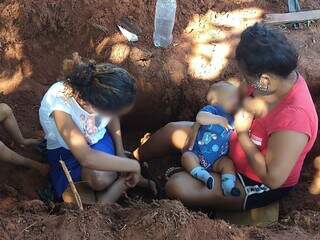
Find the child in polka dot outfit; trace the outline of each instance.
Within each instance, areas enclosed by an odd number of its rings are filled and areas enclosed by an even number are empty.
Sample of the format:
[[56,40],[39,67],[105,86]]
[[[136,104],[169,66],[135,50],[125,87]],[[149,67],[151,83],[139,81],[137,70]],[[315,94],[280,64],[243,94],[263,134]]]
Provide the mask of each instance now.
[[188,151],[184,152],[182,156],[182,165],[192,176],[201,181],[204,182],[209,189],[214,189],[214,178],[209,172],[221,173],[221,185],[224,195],[239,196],[240,192],[236,185],[235,169],[232,161],[228,158],[223,158],[228,152],[229,144],[229,140],[233,130],[233,124],[234,120],[233,113],[237,110],[239,103],[239,95],[237,87],[227,82],[218,82],[211,86],[207,95],[207,101],[209,104],[200,110],[197,116],[196,122],[193,126],[192,136],[189,137],[191,143]]

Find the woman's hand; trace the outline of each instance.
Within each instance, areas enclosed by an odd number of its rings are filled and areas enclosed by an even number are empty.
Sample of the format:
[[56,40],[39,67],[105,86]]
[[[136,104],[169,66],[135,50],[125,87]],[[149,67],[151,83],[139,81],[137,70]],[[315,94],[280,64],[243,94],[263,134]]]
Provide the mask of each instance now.
[[268,112],[268,107],[266,103],[262,98],[257,97],[251,98],[253,97],[248,97],[243,100],[243,108],[247,111],[252,114],[256,117],[261,117],[265,116]]
[[253,115],[247,111],[242,109],[235,115],[235,121],[234,123],[235,129],[237,132],[238,133],[244,133],[248,132],[252,124],[253,119]]
[[136,172],[133,172],[125,174],[125,182],[128,187],[132,188],[134,187],[139,183],[141,175],[140,170]]

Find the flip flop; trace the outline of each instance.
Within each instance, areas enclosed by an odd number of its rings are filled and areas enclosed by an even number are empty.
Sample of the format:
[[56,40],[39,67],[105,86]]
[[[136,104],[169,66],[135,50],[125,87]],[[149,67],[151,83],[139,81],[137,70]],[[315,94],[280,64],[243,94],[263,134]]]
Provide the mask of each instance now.
[[[157,194],[154,196],[159,199],[163,197],[164,195],[163,196],[164,189],[161,188],[160,186],[161,186],[158,180],[153,176],[149,170],[148,163],[144,161],[138,161],[140,165],[141,170],[141,174],[144,178],[148,180],[148,188],[151,189],[151,181],[153,181],[156,185]],[[125,150],[125,152],[126,156],[130,158],[135,159],[135,158],[132,152]]]
[[161,186],[158,180],[153,176],[149,170],[147,162],[141,161],[139,161],[141,169],[141,175],[148,180],[148,187],[151,188],[151,181],[153,181],[156,185],[157,194],[154,196],[159,199],[164,197],[164,189],[159,186]]
[[52,186],[50,183],[46,186],[41,188],[36,189],[36,192],[40,200],[44,202],[46,205],[52,209],[55,207],[55,202],[53,190]]

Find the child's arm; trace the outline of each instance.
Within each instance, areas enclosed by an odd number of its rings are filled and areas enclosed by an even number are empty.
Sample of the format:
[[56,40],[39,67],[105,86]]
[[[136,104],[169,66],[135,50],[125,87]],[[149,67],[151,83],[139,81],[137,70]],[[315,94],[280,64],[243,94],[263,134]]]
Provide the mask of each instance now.
[[24,138],[21,132],[15,117],[12,110],[7,104],[1,102],[0,107],[0,121],[3,126],[17,144],[24,146],[35,145],[39,143],[39,139],[32,139]]
[[138,162],[127,158],[121,157],[116,156],[91,149],[82,133],[73,121],[70,115],[64,112],[60,111],[54,111],[53,115],[58,131],[73,154],[82,166],[90,169],[104,171],[130,172],[131,173],[131,180],[130,178],[131,185],[137,184],[140,178],[140,166]]
[[196,121],[196,122],[200,124],[201,125],[207,125],[218,124],[226,128],[228,128],[228,120],[225,118],[221,116],[213,114],[208,112],[202,111],[201,111],[197,114]]
[[110,122],[107,127],[114,141],[116,149],[116,152],[117,156],[124,157],[126,157],[124,147],[123,148],[122,136],[121,132],[120,121],[118,117],[114,117]]
[[1,151],[0,157],[0,161],[6,162],[17,165],[28,167],[38,170],[41,174],[41,175],[45,176],[47,175],[49,170],[49,166],[46,164],[41,163],[37,161],[24,157],[8,148],[5,144],[0,141],[0,153]]

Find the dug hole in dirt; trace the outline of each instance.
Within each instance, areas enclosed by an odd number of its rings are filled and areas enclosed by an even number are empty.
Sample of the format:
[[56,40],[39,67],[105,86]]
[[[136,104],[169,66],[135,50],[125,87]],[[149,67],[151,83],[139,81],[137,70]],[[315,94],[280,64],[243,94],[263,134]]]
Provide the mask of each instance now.
[[[237,79],[237,69],[233,59],[234,49],[242,30],[260,19],[268,12],[285,12],[287,8],[284,0],[263,1],[237,0],[224,1],[220,0],[179,0],[178,5],[173,44],[167,49],[155,49],[152,40],[155,0],[2,0],[0,4],[0,81],[1,101],[12,106],[25,136],[42,135],[37,113],[41,97],[49,86],[59,77],[62,61],[76,51],[84,57],[115,63],[127,69],[137,80],[139,91],[138,101],[135,108],[130,115],[123,119],[126,147],[130,150],[139,145],[139,140],[144,134],[155,129],[172,120],[190,120],[204,101],[205,92],[211,83],[219,79]],[[313,175],[312,160],[319,152],[319,141],[317,141],[305,164],[299,185],[289,196],[281,202],[279,223],[266,228],[248,227],[239,227],[220,220],[212,220],[205,214],[187,209],[179,201],[163,200],[151,200],[134,194],[118,205],[102,207],[90,205],[82,213],[72,206],[62,205],[52,213],[41,201],[37,200],[36,189],[47,184],[47,180],[31,170],[0,163],[0,239],[320,239],[320,197],[312,196],[307,191]],[[320,86],[320,28],[316,22],[296,30],[282,29],[300,52],[300,72],[306,77],[318,110],[320,110],[319,94]],[[128,43],[118,30],[116,25],[125,18],[129,19],[140,31],[138,43]],[[7,135],[1,130],[1,140],[19,152],[27,156],[39,159],[38,155],[32,150],[19,148],[13,145]],[[301,0],[302,9],[320,9],[320,2],[316,0]],[[160,174],[170,165],[171,161],[166,161],[150,166]]]

